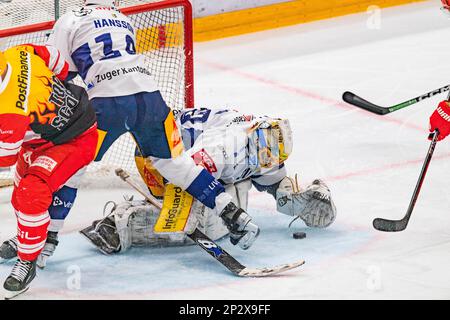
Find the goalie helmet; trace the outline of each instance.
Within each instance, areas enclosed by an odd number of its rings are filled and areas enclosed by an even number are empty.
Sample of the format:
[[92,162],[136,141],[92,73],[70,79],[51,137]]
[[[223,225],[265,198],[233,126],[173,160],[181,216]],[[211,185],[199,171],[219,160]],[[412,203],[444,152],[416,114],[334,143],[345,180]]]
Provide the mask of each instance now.
[[250,130],[250,135],[249,139],[250,149],[257,154],[258,165],[260,168],[267,169],[280,165],[288,158],[292,151],[293,142],[292,137],[292,132],[289,120],[287,119],[265,119],[254,124]]
[[84,3],[86,5],[100,5],[108,7],[118,7],[119,5],[120,0],[85,0]]

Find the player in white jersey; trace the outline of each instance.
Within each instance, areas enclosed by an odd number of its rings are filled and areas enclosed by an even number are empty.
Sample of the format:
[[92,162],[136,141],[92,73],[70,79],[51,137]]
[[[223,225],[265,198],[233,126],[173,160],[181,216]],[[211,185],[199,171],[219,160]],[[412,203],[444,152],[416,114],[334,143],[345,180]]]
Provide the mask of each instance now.
[[244,249],[250,247],[259,232],[258,227],[250,222],[250,217],[231,203],[231,199],[224,191],[224,187],[205,170],[196,166],[192,159],[183,152],[183,148],[173,116],[154,83],[151,72],[145,67],[144,56],[136,52],[136,31],[129,18],[113,7],[118,1],[104,0],[85,0],[85,7],[80,10],[67,13],[58,20],[49,39],[49,43],[59,48],[69,62],[69,72],[75,72],[81,76],[86,84],[89,96],[97,114],[98,126],[102,140],[96,160],[100,160],[108,148],[118,137],[126,132],[130,132],[137,143],[140,154],[151,160],[153,166],[169,181],[185,190],[210,208],[216,208],[222,217],[240,215],[241,224],[232,224],[237,229],[230,231],[236,235],[236,242]]
[[[184,152],[183,145],[172,112],[163,99],[155,84],[150,71],[145,66],[143,55],[136,53],[136,31],[129,18],[114,7],[118,1],[106,0],[85,0],[85,6],[81,9],[68,12],[57,21],[47,42],[60,50],[62,57],[69,63],[69,75],[73,76],[80,75],[86,84],[90,101],[96,112],[99,135],[99,144],[95,161],[100,161],[107,150],[122,134],[131,133],[143,157],[150,160],[154,168],[171,183],[180,187],[210,208],[214,208],[230,229],[232,243],[237,244],[244,250],[251,246],[259,234],[259,228],[251,221],[251,217],[233,203],[231,198],[225,191],[223,185],[204,169],[196,165],[192,158]],[[48,231],[54,236],[62,227],[64,219],[71,208],[65,208],[57,215],[53,215]],[[44,248],[39,266],[45,266],[45,260],[55,250],[57,236]],[[76,188],[69,188],[68,192],[61,195],[58,203],[73,203],[77,193]],[[8,248],[12,242],[7,240],[0,249],[0,258],[2,252],[16,252]]]
[[[308,227],[325,228],[332,224],[336,217],[336,209],[329,190],[324,182],[317,180],[303,190],[299,188],[296,181],[288,177],[284,163],[292,149],[292,134],[288,120],[242,114],[235,110],[219,109],[214,110],[202,108],[178,111],[174,111],[187,152],[199,166],[206,168],[212,175],[224,184],[226,191],[233,197],[233,201],[246,211],[248,200],[248,192],[253,185],[259,191],[266,191],[275,198],[278,212],[302,219]],[[126,201],[112,207],[111,213],[103,220],[94,222],[91,226],[81,232],[104,253],[122,252],[133,245],[144,245],[153,246],[186,244],[191,242],[186,236],[163,234],[153,231],[160,214],[159,209],[142,201]],[[214,240],[221,238],[228,234],[228,230],[213,210],[206,208],[198,203],[194,203],[189,221]]]

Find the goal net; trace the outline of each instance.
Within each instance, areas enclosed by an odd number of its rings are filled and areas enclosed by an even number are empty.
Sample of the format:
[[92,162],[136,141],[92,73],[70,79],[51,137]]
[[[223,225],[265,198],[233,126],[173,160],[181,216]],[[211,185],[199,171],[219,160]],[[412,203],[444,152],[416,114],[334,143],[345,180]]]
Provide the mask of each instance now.
[[[131,18],[136,30],[136,50],[145,56],[145,62],[147,67],[152,73],[167,104],[173,109],[179,109],[193,107],[192,9],[189,0],[148,1],[130,0],[122,0],[120,10]],[[23,43],[30,43],[41,44],[45,43],[54,23],[53,17],[58,10],[62,14],[68,10],[82,6],[83,0],[59,0],[60,6],[55,9],[55,0],[13,0],[6,2],[10,0],[0,0],[0,50]],[[119,138],[107,152],[101,161],[90,164],[84,179],[85,184],[105,185],[105,179],[121,182],[117,178],[113,178],[115,169],[120,167],[128,171],[132,174],[138,174],[134,161],[135,145],[134,141],[128,133]],[[12,173],[2,171],[0,175],[0,182],[12,178]],[[77,84],[84,85],[79,78]]]

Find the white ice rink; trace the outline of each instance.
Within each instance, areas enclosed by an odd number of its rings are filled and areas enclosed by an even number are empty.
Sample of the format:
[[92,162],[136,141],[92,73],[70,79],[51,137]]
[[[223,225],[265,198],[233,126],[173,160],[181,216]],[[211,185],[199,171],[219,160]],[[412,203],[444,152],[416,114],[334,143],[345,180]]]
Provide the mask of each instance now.
[[[124,193],[132,194],[131,190],[82,190],[60,237],[60,244],[46,269],[39,271],[31,289],[19,299],[333,299],[450,299],[450,140],[439,143],[410,223],[405,232],[386,234],[374,230],[371,223],[375,217],[400,218],[405,214],[429,144],[427,137],[429,116],[444,95],[439,96],[383,117],[359,110],[342,102],[341,94],[348,89],[381,105],[395,104],[448,84],[450,80],[450,20],[439,11],[439,0],[382,10],[380,30],[367,28],[368,14],[359,14],[204,43],[195,44],[196,105],[208,107],[234,107],[247,113],[263,114],[290,118],[294,129],[295,149],[287,164],[289,174],[299,173],[303,186],[315,178],[323,178],[330,186],[338,211],[337,221],[327,230],[310,230],[298,221],[289,231],[289,218],[275,212],[275,202],[270,196],[251,191],[249,211],[262,229],[261,236],[249,251],[241,251],[224,240],[219,243],[243,263],[253,267],[263,267],[303,258],[307,261],[303,268],[280,276],[262,279],[243,279],[232,276],[219,264],[196,247],[150,249],[134,248],[125,254],[111,257],[100,255],[77,231],[102,216],[102,207],[107,200],[119,201]],[[15,230],[15,218],[10,205],[0,204],[0,240],[7,239]],[[12,263],[0,265],[1,282],[10,273]],[[301,229],[307,233],[307,239],[294,240],[290,234]],[[72,281],[79,276],[80,286]]]

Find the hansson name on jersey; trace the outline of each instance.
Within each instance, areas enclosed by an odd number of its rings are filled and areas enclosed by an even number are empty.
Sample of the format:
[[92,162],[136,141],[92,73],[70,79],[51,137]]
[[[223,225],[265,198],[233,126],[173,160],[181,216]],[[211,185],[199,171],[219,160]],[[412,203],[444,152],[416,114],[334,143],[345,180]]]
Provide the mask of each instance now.
[[146,67],[144,55],[136,53],[136,35],[135,28],[129,18],[117,10],[98,6],[90,6],[79,10],[68,12],[58,20],[49,38],[48,43],[58,48],[69,63],[69,71],[76,72],[81,76],[88,88],[89,98],[100,97],[110,97],[131,95],[140,92],[153,92],[158,90],[152,75]]
[[115,27],[128,29],[130,32],[134,34],[134,29],[129,22],[121,20],[107,19],[99,19],[93,21],[94,27],[96,28]]

